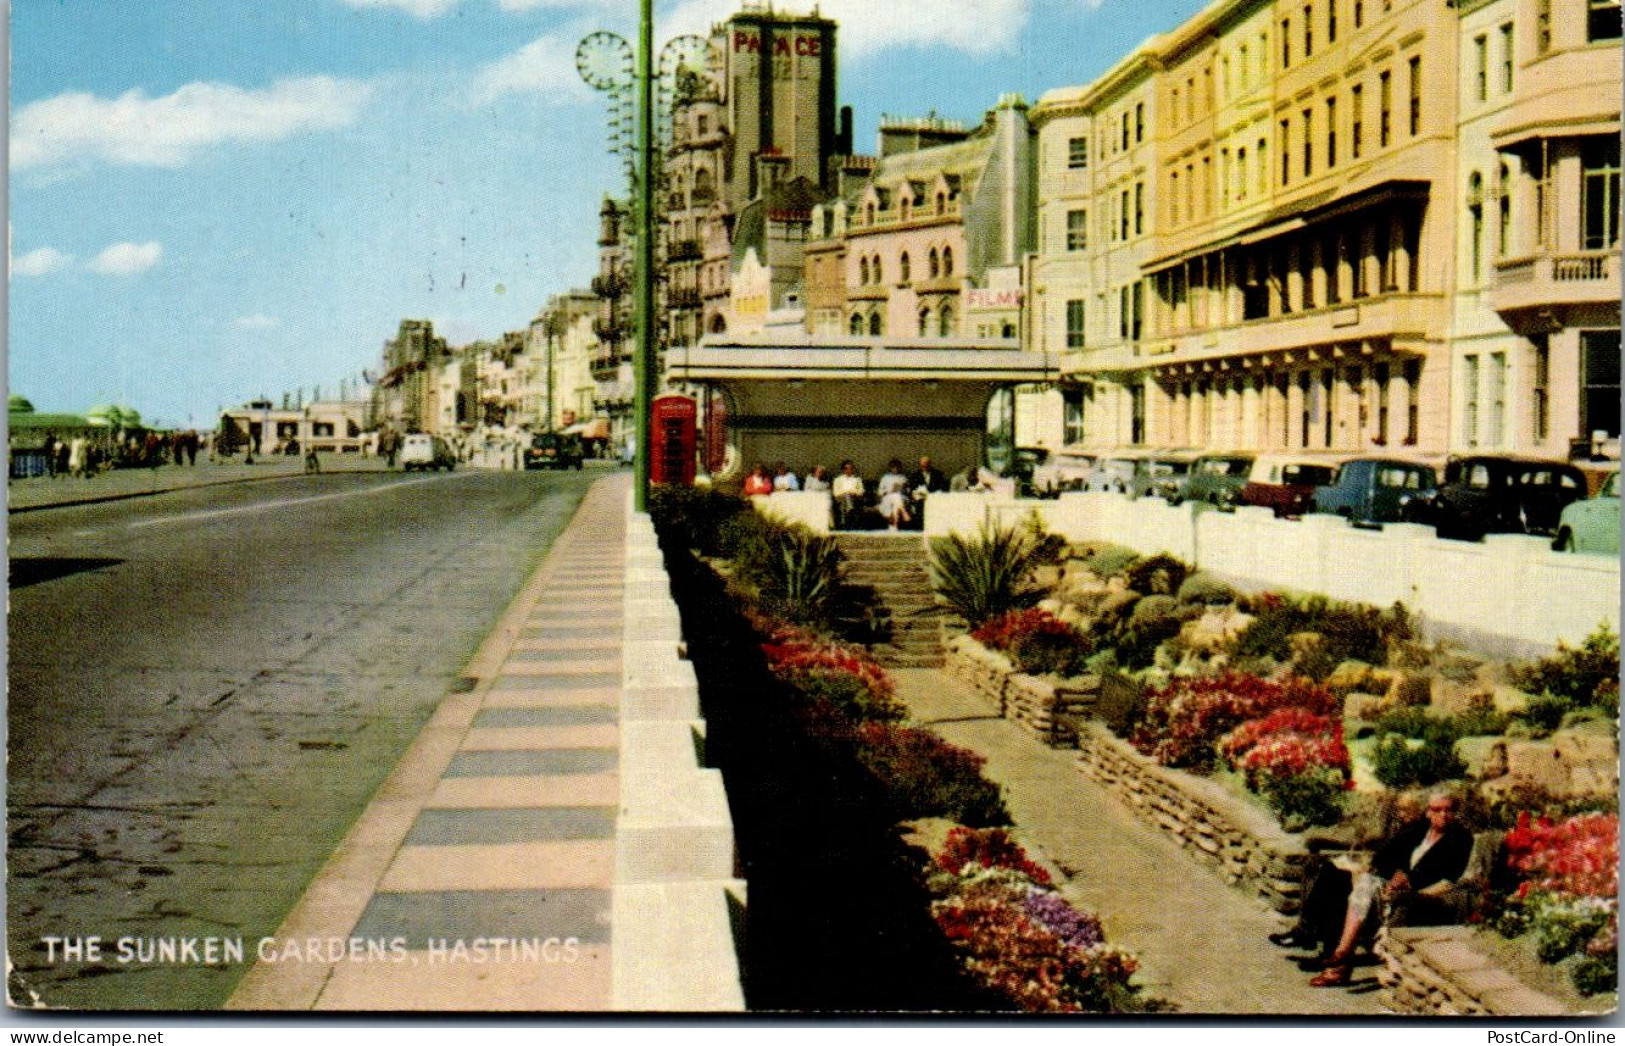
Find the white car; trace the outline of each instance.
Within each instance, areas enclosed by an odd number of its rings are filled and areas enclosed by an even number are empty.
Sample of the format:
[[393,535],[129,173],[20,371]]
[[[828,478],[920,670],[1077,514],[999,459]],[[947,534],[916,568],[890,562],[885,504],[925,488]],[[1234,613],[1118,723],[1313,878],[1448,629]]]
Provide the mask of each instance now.
[[438,469],[455,470],[456,460],[445,441],[437,436],[421,433],[411,433],[403,438],[399,460],[404,471]]
[[1032,477],[1032,486],[1035,494],[1045,497],[1054,497],[1065,491],[1081,490],[1086,482],[1097,458],[1096,454],[1079,450],[1063,449],[1052,454],[1043,464],[1035,466]]

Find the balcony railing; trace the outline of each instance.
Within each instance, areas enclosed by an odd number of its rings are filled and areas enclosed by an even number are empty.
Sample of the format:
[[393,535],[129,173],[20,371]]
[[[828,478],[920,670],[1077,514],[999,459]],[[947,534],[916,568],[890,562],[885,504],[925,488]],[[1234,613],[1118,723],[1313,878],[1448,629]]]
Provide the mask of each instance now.
[[699,242],[694,239],[674,240],[667,249],[666,258],[667,262],[678,262],[702,260],[703,254]]
[[1506,260],[1497,264],[1489,295],[1491,306],[1499,312],[1507,313],[1530,309],[1619,301],[1620,292],[1619,262],[1617,251],[1606,250],[1547,254]]

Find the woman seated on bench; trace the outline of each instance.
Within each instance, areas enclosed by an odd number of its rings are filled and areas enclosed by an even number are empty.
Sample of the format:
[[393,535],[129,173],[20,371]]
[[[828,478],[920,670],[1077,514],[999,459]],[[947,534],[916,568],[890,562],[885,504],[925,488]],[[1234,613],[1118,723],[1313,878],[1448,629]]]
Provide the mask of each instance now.
[[1348,984],[1353,953],[1376,911],[1388,925],[1421,925],[1455,921],[1445,895],[1466,870],[1473,848],[1473,835],[1456,821],[1457,801],[1451,794],[1440,792],[1430,796],[1424,816],[1407,824],[1375,852],[1368,872],[1351,873],[1328,863],[1323,866],[1306,896],[1297,926],[1285,933],[1270,936],[1272,941],[1283,946],[1316,947],[1324,957],[1321,971],[1309,982],[1318,988]]

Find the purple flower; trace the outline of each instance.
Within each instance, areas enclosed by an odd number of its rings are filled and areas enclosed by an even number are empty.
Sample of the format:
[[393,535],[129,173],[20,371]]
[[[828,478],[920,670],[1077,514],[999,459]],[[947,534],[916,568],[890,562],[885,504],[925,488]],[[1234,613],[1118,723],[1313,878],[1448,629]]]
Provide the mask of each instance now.
[[1069,946],[1085,950],[1101,945],[1104,941],[1104,934],[1098,919],[1092,915],[1081,912],[1071,906],[1058,894],[1052,891],[1034,889],[1029,890],[1022,906],[1028,915],[1043,925]]

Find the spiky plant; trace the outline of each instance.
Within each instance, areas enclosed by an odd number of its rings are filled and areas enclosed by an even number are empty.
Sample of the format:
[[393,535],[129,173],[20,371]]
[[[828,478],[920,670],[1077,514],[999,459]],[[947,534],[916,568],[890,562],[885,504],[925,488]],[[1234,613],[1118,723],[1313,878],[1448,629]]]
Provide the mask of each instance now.
[[930,547],[930,565],[933,587],[938,595],[973,628],[1004,613],[1034,605],[1043,593],[1030,582],[1034,571],[1051,557],[1042,539],[1023,529],[999,527],[985,521],[972,539],[955,534],[933,540]]

